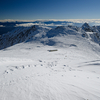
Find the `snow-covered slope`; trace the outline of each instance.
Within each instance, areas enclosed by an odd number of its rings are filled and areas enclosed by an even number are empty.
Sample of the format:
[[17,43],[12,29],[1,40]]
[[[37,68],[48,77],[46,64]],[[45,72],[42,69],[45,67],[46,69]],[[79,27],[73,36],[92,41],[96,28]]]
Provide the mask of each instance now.
[[4,49],[5,48],[16,44],[19,43],[27,41],[30,41],[32,39],[33,41],[33,37],[35,40],[35,38],[39,38],[40,35],[40,38],[42,34],[46,34],[44,33],[48,31],[47,30],[51,29],[49,28],[44,28],[46,27],[43,28],[35,25],[31,27],[21,27],[17,28],[14,30],[6,34],[3,34],[0,38],[0,49]]
[[[67,27],[63,26],[60,26],[56,28],[52,29],[51,29],[47,27],[34,26],[32,27],[16,29],[15,35],[14,33],[13,35],[13,31],[8,35],[6,35],[2,36],[2,42],[4,38],[6,42],[7,40],[7,36],[12,38],[16,40],[16,42],[13,40],[15,45],[11,46],[10,41],[7,45],[4,41],[1,48],[0,53],[0,100],[74,100],[100,100],[100,47],[98,43],[92,40],[93,39],[91,35],[95,35],[95,32],[86,32],[80,28],[68,26]],[[20,37],[18,41],[14,37],[16,36],[22,36]],[[1,49],[5,47],[2,47],[2,46],[9,47],[5,49]],[[20,33],[24,33],[26,35],[19,35]]]
[[[100,38],[99,39],[100,35],[100,31],[99,27],[91,27],[86,23],[84,23],[81,28],[74,26],[59,26],[55,28],[52,29],[52,28],[41,26],[35,25],[31,27],[21,27],[17,28],[14,30],[6,34],[3,34],[0,38],[0,49],[3,49],[9,47],[18,43],[33,41],[35,42],[37,41],[44,44],[50,45],[54,45],[55,43],[55,41],[51,41],[50,37],[51,38],[56,36],[65,35],[81,35],[79,34],[83,35],[81,36],[86,38],[91,37],[91,39],[89,38],[91,40],[99,44]],[[90,32],[91,32],[91,35],[87,33]]]

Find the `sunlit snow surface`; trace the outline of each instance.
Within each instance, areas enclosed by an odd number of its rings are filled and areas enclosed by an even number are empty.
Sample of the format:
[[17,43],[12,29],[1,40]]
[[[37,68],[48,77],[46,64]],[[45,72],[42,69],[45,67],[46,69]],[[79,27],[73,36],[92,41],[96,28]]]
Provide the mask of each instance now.
[[67,35],[65,36],[58,36],[51,38],[56,41],[56,45],[52,46],[42,45],[44,44],[37,42],[33,43],[35,42],[20,43],[5,49],[1,50],[0,51],[0,100],[100,100],[100,49],[99,45],[93,42],[88,39],[81,37],[81,35]]

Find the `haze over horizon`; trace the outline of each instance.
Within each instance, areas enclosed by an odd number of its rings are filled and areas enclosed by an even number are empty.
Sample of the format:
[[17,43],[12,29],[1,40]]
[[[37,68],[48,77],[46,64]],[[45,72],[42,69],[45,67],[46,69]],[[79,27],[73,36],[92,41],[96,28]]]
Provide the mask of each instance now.
[[100,0],[83,0],[85,1],[81,0],[20,0],[22,1],[18,0],[1,0],[0,3],[0,20],[10,19],[14,20],[18,19],[16,20],[28,20],[45,19],[57,19],[55,20],[62,19],[99,19],[100,17],[100,12],[99,14],[100,5],[99,7],[100,1]]

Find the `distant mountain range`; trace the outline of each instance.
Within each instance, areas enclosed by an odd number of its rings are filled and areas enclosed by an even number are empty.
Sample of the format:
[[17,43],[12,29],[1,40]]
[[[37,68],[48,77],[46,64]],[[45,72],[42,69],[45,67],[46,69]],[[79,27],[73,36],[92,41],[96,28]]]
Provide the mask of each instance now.
[[[40,25],[39,27],[39,25],[35,25],[28,27],[18,27],[11,31],[7,33],[0,36],[0,49],[3,49],[16,44],[18,43],[25,42],[38,42],[42,43],[46,45],[50,45],[51,46],[56,44],[59,43],[52,38],[59,36],[75,35],[81,35],[81,37],[86,38],[96,43],[100,44],[100,26],[96,26],[90,27],[88,23],[84,23],[81,27],[73,26],[70,25],[66,26],[57,26],[54,28],[44,26]],[[14,23],[12,23],[11,26],[16,24]]]
[[[52,27],[60,25],[69,25],[69,24],[77,26],[81,26],[83,24],[81,23],[76,23],[65,21],[41,21],[27,22],[20,22],[17,21],[13,22],[0,22],[0,35],[4,34],[11,31],[17,27],[20,27],[21,24],[23,26],[22,24],[28,24],[32,23],[37,25],[38,23],[38,25],[42,23],[43,24],[49,26],[47,25],[51,26],[52,23]],[[24,27],[25,27],[26,26],[24,26]]]

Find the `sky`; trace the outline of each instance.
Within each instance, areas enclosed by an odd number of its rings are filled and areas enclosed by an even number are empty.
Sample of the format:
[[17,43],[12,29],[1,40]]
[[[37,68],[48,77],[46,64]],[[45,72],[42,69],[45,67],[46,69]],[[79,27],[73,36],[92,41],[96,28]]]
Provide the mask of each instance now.
[[28,20],[45,19],[100,19],[100,0],[0,0],[0,20],[10,19],[17,20]]

